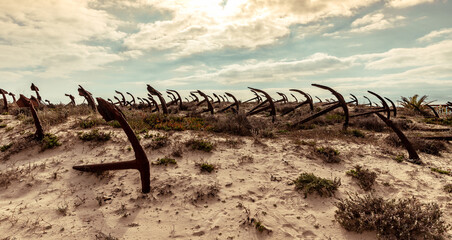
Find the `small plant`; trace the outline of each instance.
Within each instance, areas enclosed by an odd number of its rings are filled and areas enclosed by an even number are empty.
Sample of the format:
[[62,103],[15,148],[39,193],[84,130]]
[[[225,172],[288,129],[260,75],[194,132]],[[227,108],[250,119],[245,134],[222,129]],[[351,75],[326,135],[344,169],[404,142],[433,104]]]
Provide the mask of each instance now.
[[347,135],[349,135],[359,138],[365,138],[365,134],[361,131],[356,129],[354,129],[350,131],[345,131],[346,136]]
[[337,156],[339,155],[339,151],[330,147],[318,147],[320,148],[315,148],[315,153],[316,153],[321,156],[325,163],[338,163],[342,160]]
[[211,173],[214,169],[215,171],[215,166],[211,164],[207,163],[202,163],[199,165],[201,172],[206,172]]
[[13,144],[14,143],[11,143],[4,145],[0,147],[0,151],[3,152],[7,151]]
[[79,138],[83,141],[95,141],[100,142],[107,141],[111,139],[111,133],[106,133],[100,132],[96,129],[94,130],[92,130],[89,132],[84,133],[79,136]]
[[242,157],[238,159],[238,163],[241,164],[252,163],[254,162],[254,158],[250,155],[246,155],[248,156],[242,156]]
[[82,120],[79,122],[79,126],[84,129],[86,129],[91,128],[95,126],[100,125],[102,120],[100,119],[96,119],[96,118],[94,119],[86,119]]
[[7,124],[0,124],[0,128],[6,128]]
[[447,193],[452,193],[452,184],[446,184],[444,187],[444,191]]
[[389,239],[443,239],[442,234],[446,233],[450,226],[446,224],[442,218],[442,213],[439,207],[436,203],[424,204],[419,202],[414,198],[386,200],[382,198],[371,196],[367,196],[361,197],[356,195],[354,196],[349,196],[349,199],[343,199],[334,205],[338,208],[335,213],[335,218],[346,230],[360,233],[364,231],[377,231],[378,238]]
[[399,163],[400,163],[404,162],[405,158],[405,156],[403,155],[399,155],[395,157],[394,160]]
[[154,136],[150,144],[149,144],[145,147],[150,147],[152,149],[158,149],[167,146],[169,143],[169,139],[167,135],[159,135],[159,134]]
[[211,142],[202,140],[192,139],[187,142],[186,141],[186,146],[189,147],[190,147],[195,150],[198,150],[206,152],[211,152],[214,147],[214,146]]
[[45,134],[44,138],[41,141],[41,150],[43,151],[47,149],[51,149],[61,145],[57,136],[52,134]]
[[173,150],[171,154],[171,156],[176,157],[182,157],[183,151],[181,147],[180,146],[176,146]]
[[151,164],[156,165],[163,165],[167,166],[169,164],[173,164],[173,165],[177,164],[177,161],[176,160],[172,158],[164,157],[165,158],[160,158],[156,160],[156,161]]
[[355,169],[348,170],[346,174],[358,180],[359,185],[363,190],[367,191],[371,190],[377,176],[377,174],[367,169],[364,169],[360,166],[355,166]]
[[108,125],[112,126],[114,128],[121,128],[121,127],[120,123],[116,120],[111,120],[113,121],[108,122]]
[[65,203],[66,204],[59,205],[57,209],[58,213],[62,214],[63,216],[67,216],[68,209],[68,205]]
[[439,169],[440,168],[431,168],[431,171],[436,172],[440,174],[451,175],[451,171]]
[[311,173],[302,173],[297,179],[293,181],[296,190],[304,192],[305,199],[309,193],[317,192],[321,196],[332,196],[337,189],[341,184],[340,179],[331,180],[318,177]]

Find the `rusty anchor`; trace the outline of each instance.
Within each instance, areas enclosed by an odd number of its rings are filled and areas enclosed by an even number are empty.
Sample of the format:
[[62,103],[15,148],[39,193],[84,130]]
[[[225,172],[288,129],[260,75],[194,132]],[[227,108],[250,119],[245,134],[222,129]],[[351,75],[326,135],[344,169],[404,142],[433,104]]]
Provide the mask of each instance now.
[[79,86],[78,91],[80,96],[82,96],[87,100],[88,104],[92,109],[92,110],[96,112],[96,105],[93,98],[91,93],[86,90],[80,85]]
[[[239,108],[240,102],[238,101],[237,100],[235,96],[230,93],[228,93],[226,92],[225,94],[231,97],[234,101],[234,103],[233,103],[228,106],[224,108],[217,112],[224,112],[228,110],[229,109],[230,109],[236,114],[238,114],[239,110]],[[237,108],[234,108],[235,107]]]
[[314,110],[313,103],[313,101],[310,95],[300,90],[296,89],[289,89],[289,91],[291,91],[299,93],[305,97],[306,99],[306,100],[299,104],[283,112],[281,116],[287,115],[287,114],[296,110],[296,109],[301,107],[307,104],[309,104],[309,105],[311,112]]
[[28,107],[30,110],[31,111],[34,122],[36,129],[36,134],[35,132],[36,139],[41,140],[44,138],[44,133],[40,120],[34,107],[35,107],[37,103],[32,101],[24,96],[25,95],[20,94],[20,98],[18,99],[17,104],[20,107]]
[[[262,94],[266,97],[266,100],[259,104],[247,113],[246,112],[246,116],[251,116],[266,110],[270,109],[270,116],[272,116],[272,121],[273,123],[276,119],[276,109],[273,100],[269,94],[262,90],[254,88],[248,87],[251,91],[258,92]],[[268,106],[264,106],[267,102],[268,104]]]
[[197,104],[197,106],[198,106],[205,102],[207,103],[207,109],[202,110],[201,113],[207,112],[209,111],[213,116],[214,112],[214,109],[207,95],[201,91],[199,90],[196,91],[204,98],[204,99]]
[[40,103],[42,100],[42,99],[39,93],[39,88],[37,87],[32,83],[31,87],[30,87],[32,91],[35,91],[37,96],[37,98],[39,101]]
[[139,142],[134,132],[126,120],[123,114],[119,110],[116,106],[108,102],[101,98],[96,98],[98,105],[98,111],[107,122],[113,120],[117,120],[126,134],[130,142],[135,153],[135,160],[121,162],[105,163],[99,164],[83,165],[73,166],[73,169],[81,171],[90,172],[101,172],[111,170],[116,170],[135,169],[139,171],[141,179],[142,191],[144,193],[150,193],[150,173],[149,162],[145,152]]
[[2,94],[3,100],[4,105],[3,108],[5,112],[8,112],[8,104],[7,99],[5,95],[6,94],[8,94],[8,92],[3,89],[0,89],[0,93]]
[[390,115],[391,111],[396,111],[395,105],[393,110],[391,110],[384,99],[380,96],[374,92],[370,91],[367,91],[371,94],[378,98],[381,102],[383,106],[382,108],[375,108],[375,110],[368,112],[366,112],[350,116],[351,117],[357,117],[366,115],[370,115],[374,113],[386,112],[387,115],[386,118],[390,119]]
[[[148,92],[152,95],[155,95],[159,99],[162,110],[164,114],[168,114],[168,110],[166,102],[161,93],[148,84],[147,87]],[[156,106],[158,106],[157,104]]]
[[331,111],[332,111],[337,108],[342,107],[345,117],[344,123],[343,126],[343,130],[346,131],[348,127],[349,119],[349,113],[347,105],[342,95],[333,89],[329,87],[322,85],[316,84],[312,84],[312,86],[318,87],[329,91],[336,97],[338,101],[333,105],[329,107],[302,120],[295,124],[296,125],[302,124],[312,120]]
[[69,97],[71,101],[71,102],[66,105],[71,105],[75,106],[76,105],[74,96],[73,96],[70,94],[65,94],[65,96]]

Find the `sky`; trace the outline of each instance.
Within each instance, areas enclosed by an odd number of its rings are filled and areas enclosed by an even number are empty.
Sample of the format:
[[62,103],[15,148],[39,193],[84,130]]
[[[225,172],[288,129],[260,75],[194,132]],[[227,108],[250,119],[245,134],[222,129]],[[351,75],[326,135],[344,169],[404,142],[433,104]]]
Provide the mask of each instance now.
[[400,96],[429,95],[428,99],[440,103],[452,100],[452,2],[445,0],[184,0],[0,0],[0,87],[16,94],[31,95],[31,82],[39,87],[41,96],[53,102],[70,102],[65,93],[75,95],[79,104],[83,98],[77,96],[77,86],[81,85],[96,97],[112,98],[115,90],[130,92],[136,96],[146,97],[146,83],[163,92],[167,89],[179,90],[185,97],[190,90],[202,90],[208,94],[230,92],[245,100],[254,96],[246,87],[265,89],[278,99],[277,91],[289,94],[289,89],[296,88],[322,98],[332,98],[329,92],[310,86],[314,83],[330,86],[348,98],[350,92],[363,101],[368,89],[395,100],[400,100]]

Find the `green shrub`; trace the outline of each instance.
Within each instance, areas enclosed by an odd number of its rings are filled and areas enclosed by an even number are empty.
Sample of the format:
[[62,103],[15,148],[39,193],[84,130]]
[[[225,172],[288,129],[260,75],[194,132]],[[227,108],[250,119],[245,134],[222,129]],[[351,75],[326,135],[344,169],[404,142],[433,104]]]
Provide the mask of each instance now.
[[111,139],[111,133],[106,133],[100,132],[96,129],[94,130],[89,131],[91,132],[86,132],[80,135],[79,138],[83,141],[96,141],[100,142],[107,141]]
[[293,181],[296,190],[304,192],[305,199],[309,193],[317,192],[321,196],[332,196],[337,189],[341,184],[340,179],[331,180],[318,177],[311,173],[302,173],[297,179]]
[[165,157],[163,158],[156,159],[158,160],[154,162],[151,164],[158,165],[163,165],[167,166],[169,164],[173,164],[173,165],[177,164],[177,161],[176,160],[172,158]]
[[61,145],[57,136],[52,134],[45,134],[43,139],[41,141],[41,149],[42,151],[47,149],[51,149]]
[[121,127],[120,123],[116,120],[111,120],[113,121],[108,122],[108,125],[112,126],[114,128],[121,128]]
[[10,143],[5,145],[4,145],[0,147],[0,151],[3,152],[4,152],[10,148],[13,144],[14,143]]
[[84,129],[92,128],[92,127],[100,125],[102,123],[102,119],[84,119],[86,120],[82,120],[79,122],[79,126]]
[[186,146],[189,147],[190,147],[195,150],[198,150],[206,152],[211,152],[214,147],[214,145],[208,141],[193,139],[192,139],[187,142],[186,141]]
[[437,168],[431,168],[431,171],[436,172],[440,174],[451,175],[451,171],[444,170]]
[[215,171],[215,166],[211,164],[207,163],[203,163],[199,165],[200,167],[201,172],[206,172],[211,173],[214,169]]
[[0,128],[6,128],[7,124],[0,124]]
[[399,155],[395,157],[394,160],[399,163],[403,162],[405,160],[405,156],[403,155]]
[[442,236],[450,226],[445,224],[444,220],[442,220],[442,213],[436,203],[426,204],[420,203],[414,198],[391,200],[385,200],[382,198],[371,196],[367,196],[361,197],[357,195],[341,200],[335,204],[338,209],[335,212],[335,218],[346,230],[360,233],[364,231],[376,231],[379,238],[388,239],[443,239]]
[[158,135],[153,136],[152,140],[150,144],[146,145],[146,147],[150,147],[152,149],[158,149],[167,146],[169,144],[169,140],[168,136],[164,135],[162,135],[158,134]]
[[316,153],[320,156],[321,156],[324,161],[324,162],[331,163],[338,163],[342,160],[337,156],[339,155],[339,151],[330,147],[318,147],[320,148],[315,148],[315,153]]
[[348,170],[346,174],[358,180],[359,185],[363,190],[367,191],[371,190],[377,176],[377,174],[367,169],[364,169],[360,166],[355,166],[355,169]]

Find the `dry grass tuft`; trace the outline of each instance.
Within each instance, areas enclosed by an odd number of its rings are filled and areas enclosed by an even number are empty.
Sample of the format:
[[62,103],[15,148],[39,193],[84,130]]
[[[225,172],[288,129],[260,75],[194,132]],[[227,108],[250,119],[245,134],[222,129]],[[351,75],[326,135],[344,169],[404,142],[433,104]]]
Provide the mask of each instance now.
[[343,199],[336,204],[337,209],[335,213],[335,218],[346,230],[360,233],[364,231],[376,231],[379,238],[386,239],[443,239],[443,234],[451,227],[442,220],[442,213],[436,203],[426,204],[420,203],[414,198],[386,200],[382,198],[371,196],[367,196],[361,197],[357,195],[355,196],[350,196],[349,199]]
[[377,178],[377,174],[367,169],[364,169],[360,166],[355,166],[355,169],[348,170],[346,174],[358,180],[358,183],[361,188],[366,191],[370,191],[371,190],[376,178]]
[[331,197],[337,189],[341,184],[340,179],[336,179],[332,180],[327,179],[318,177],[311,173],[302,173],[298,178],[293,181],[296,190],[304,192],[305,199],[309,193],[317,192],[320,196],[324,196]]

